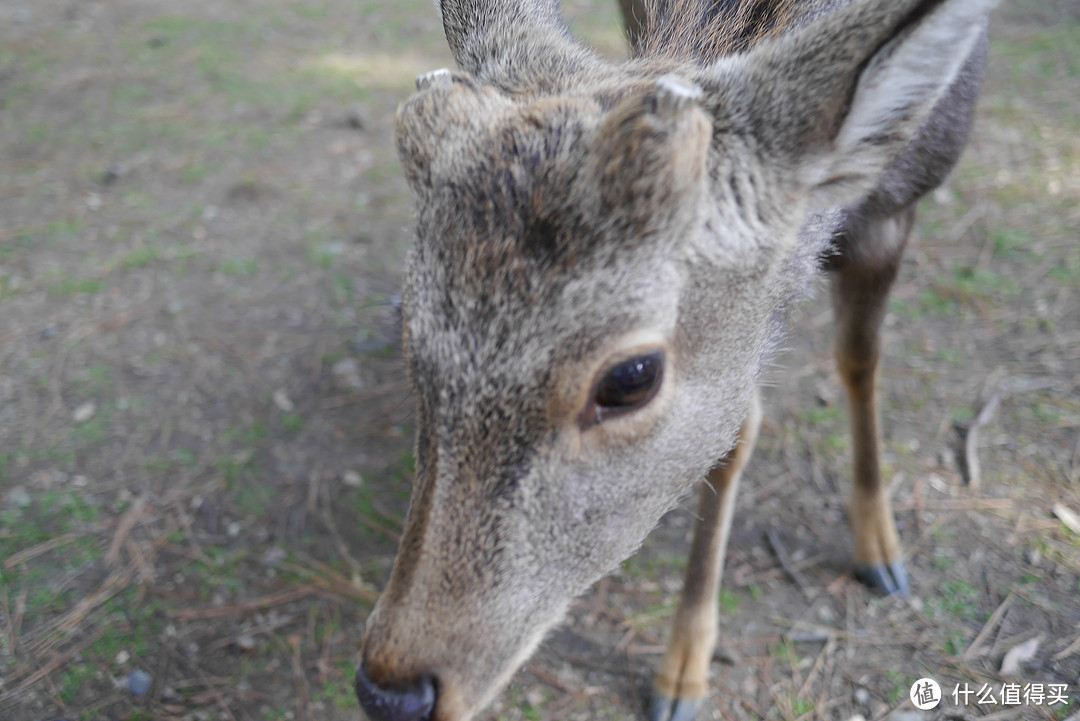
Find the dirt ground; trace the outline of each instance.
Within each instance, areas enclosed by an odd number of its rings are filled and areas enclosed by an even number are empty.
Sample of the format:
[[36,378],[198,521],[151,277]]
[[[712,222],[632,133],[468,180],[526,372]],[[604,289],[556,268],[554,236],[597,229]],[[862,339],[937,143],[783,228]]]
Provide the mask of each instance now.
[[[210,0],[7,0],[0,5],[0,720],[359,720],[351,679],[363,621],[389,571],[408,498],[413,418],[391,308],[411,234],[409,201],[392,146],[392,114],[420,72],[451,64],[430,0],[386,2]],[[827,294],[796,309],[788,348],[770,374],[765,425],[739,503],[721,598],[724,637],[706,719],[1065,719],[1080,708],[1080,535],[1067,519],[1080,508],[1080,6],[1073,0],[1014,0],[996,13],[987,85],[970,151],[948,184],[927,200],[888,315],[882,384],[886,468],[915,590],[909,601],[875,598],[849,578],[851,538],[845,516],[850,456],[843,402],[832,369]],[[689,504],[665,518],[640,553],[584,598],[483,719],[640,719],[679,586],[694,509]],[[613,2],[565,2],[573,27],[610,55],[623,52]],[[1005,684],[1055,686],[1071,703],[953,704],[953,688],[991,686],[999,700]],[[924,675],[939,681],[947,699],[937,711],[910,717],[909,687]],[[974,426],[982,486],[967,488],[965,440]],[[1006,652],[1035,637],[1038,646],[1007,676],[999,672]]]

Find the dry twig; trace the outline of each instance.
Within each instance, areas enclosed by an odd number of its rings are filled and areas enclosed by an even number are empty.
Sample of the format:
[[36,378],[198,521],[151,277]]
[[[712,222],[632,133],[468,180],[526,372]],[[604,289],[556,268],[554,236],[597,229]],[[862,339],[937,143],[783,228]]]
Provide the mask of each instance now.
[[965,438],[964,451],[964,463],[968,485],[973,489],[978,489],[981,484],[981,470],[978,457],[977,448],[979,433],[980,429],[990,423],[1001,403],[1006,398],[1015,394],[1048,388],[1054,385],[1053,381],[1049,379],[1017,379],[1012,382],[1000,384],[998,390],[992,394],[978,414],[968,430]]
[[965,652],[961,655],[965,661],[973,658],[976,649],[998,625],[1001,621],[1014,598],[1014,593],[1010,593],[1002,602],[989,618]]
[[783,568],[788,574],[798,585],[805,595],[809,596],[810,592],[807,583],[800,573],[793,566],[790,559],[775,530],[770,529],[766,534],[767,539]]
[[314,585],[307,585],[289,589],[245,602],[225,606],[208,608],[172,610],[168,614],[174,618],[187,621],[200,619],[221,618],[248,613],[291,602],[319,593],[320,589]]

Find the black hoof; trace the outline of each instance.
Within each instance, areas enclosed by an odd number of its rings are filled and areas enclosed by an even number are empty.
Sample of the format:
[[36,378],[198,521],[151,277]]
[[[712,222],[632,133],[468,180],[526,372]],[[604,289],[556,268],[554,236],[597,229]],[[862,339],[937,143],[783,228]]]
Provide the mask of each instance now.
[[909,597],[910,593],[910,585],[904,564],[900,560],[889,564],[858,565],[855,570],[855,577],[868,588],[887,596]]
[[670,698],[654,690],[649,716],[649,721],[692,721],[697,715],[704,703],[704,698]]

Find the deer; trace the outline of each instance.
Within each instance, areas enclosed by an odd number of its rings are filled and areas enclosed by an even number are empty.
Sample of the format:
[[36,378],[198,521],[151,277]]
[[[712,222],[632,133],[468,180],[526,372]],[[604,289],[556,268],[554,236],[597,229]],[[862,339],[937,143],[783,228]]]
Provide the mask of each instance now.
[[784,332],[785,310],[821,277],[828,277],[835,311],[835,360],[849,408],[853,461],[850,509],[855,577],[881,594],[905,596],[911,587],[879,463],[881,435],[876,389],[883,316],[920,198],[942,183],[966,145],[985,60],[988,17],[995,0],[623,0],[633,51],[624,63],[605,59],[570,35],[556,0],[440,0],[441,21],[457,68],[425,73],[395,116],[395,140],[415,208],[416,238],[407,259],[400,304],[404,360],[416,407],[415,475],[399,548],[387,585],[366,621],[354,684],[359,703],[370,721],[470,721],[488,705],[582,593],[636,551],[659,520],[697,487],[699,503],[682,593],[653,685],[649,721],[691,721],[709,698],[709,665],[719,633],[717,597],[740,478],[762,422],[759,384]]

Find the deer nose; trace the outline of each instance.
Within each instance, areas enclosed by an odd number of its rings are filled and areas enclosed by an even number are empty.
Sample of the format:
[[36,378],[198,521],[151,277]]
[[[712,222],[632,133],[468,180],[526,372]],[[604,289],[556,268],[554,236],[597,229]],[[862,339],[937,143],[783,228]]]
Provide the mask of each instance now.
[[435,705],[436,698],[435,679],[430,675],[424,674],[409,682],[388,687],[381,687],[372,680],[361,662],[355,677],[355,689],[361,707],[371,721],[430,721]]

